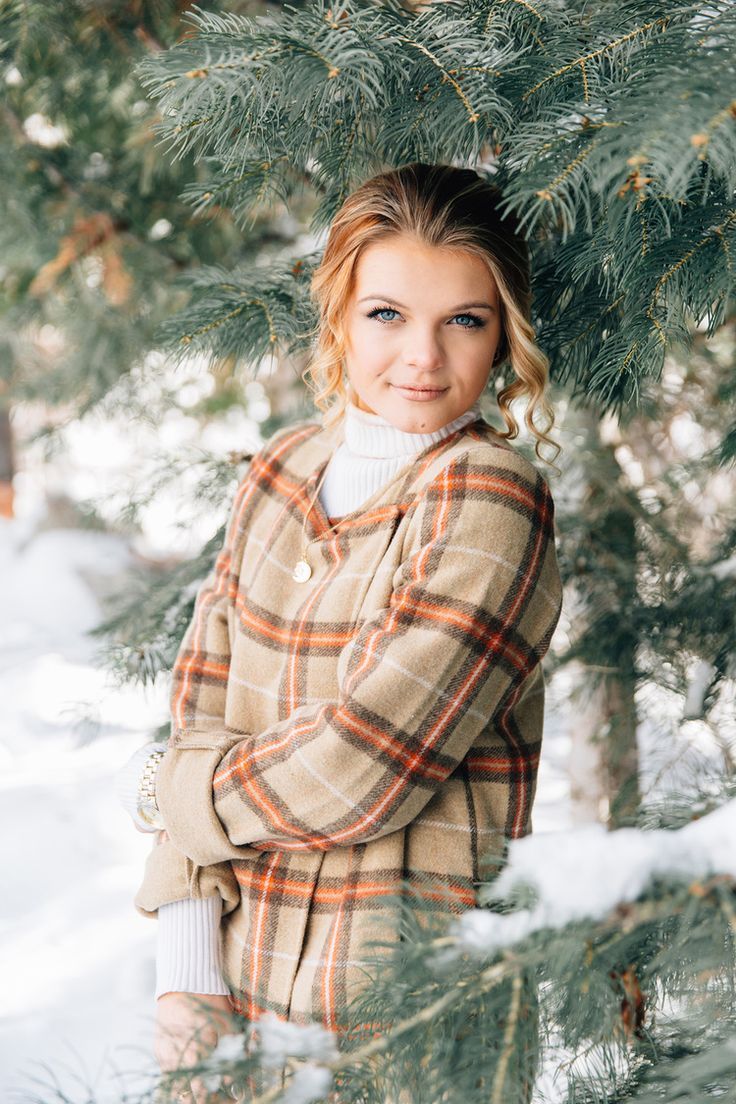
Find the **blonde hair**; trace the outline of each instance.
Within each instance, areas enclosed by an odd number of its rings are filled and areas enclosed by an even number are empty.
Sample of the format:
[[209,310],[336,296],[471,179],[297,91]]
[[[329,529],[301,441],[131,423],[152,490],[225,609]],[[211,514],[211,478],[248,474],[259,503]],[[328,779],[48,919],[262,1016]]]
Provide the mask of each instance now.
[[[371,177],[350,194],[339,209],[331,225],[321,261],[313,272],[310,289],[319,313],[313,357],[302,375],[327,428],[343,415],[348,399],[344,369],[345,345],[342,322],[354,284],[357,262],[363,250],[371,243],[391,235],[410,234],[425,244],[475,254],[486,264],[498,288],[503,333],[492,365],[508,359],[516,378],[496,395],[499,408],[508,429],[498,435],[508,440],[518,436],[519,428],[509,406],[518,397],[528,396],[524,422],[535,438],[535,454],[545,463],[556,466],[539,453],[541,441],[556,449],[555,458],[562,449],[548,434],[554,423],[554,412],[546,396],[549,360],[537,345],[530,318],[531,304],[529,252],[514,216],[498,214],[502,192],[471,169],[414,162]],[[538,410],[545,421],[541,430],[533,421]]]

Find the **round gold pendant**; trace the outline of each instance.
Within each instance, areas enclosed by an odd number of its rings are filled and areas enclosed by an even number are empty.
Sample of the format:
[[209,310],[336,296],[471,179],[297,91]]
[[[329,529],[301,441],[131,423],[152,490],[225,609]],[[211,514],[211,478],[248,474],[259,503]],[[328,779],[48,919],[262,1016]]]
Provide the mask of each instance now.
[[304,558],[300,558],[294,566],[292,574],[293,579],[298,582],[303,582],[308,580],[312,574],[312,570],[308,562]]

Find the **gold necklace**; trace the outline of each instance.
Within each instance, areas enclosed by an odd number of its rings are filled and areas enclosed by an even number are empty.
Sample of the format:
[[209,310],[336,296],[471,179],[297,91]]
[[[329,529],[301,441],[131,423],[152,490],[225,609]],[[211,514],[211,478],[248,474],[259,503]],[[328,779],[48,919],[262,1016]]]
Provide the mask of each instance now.
[[[292,578],[298,582],[305,582],[312,576],[312,569],[306,557],[308,547],[316,538],[312,538],[308,541],[304,541],[307,517],[311,511],[325,477],[329,463],[329,459],[319,480],[307,511],[304,516],[302,531],[302,546],[300,558],[296,562],[292,571]],[[339,522],[336,522],[323,532],[331,532]],[[479,413],[475,420],[481,417]]]
[[[312,538],[308,541],[304,540],[307,518],[312,509],[326,474],[329,460],[319,480],[308,509],[304,516],[302,531],[302,546],[300,558],[298,559],[293,568],[292,577],[296,582],[305,582],[312,576],[312,569],[306,557],[308,547],[316,538]],[[323,532],[330,532],[339,523],[336,522]]]

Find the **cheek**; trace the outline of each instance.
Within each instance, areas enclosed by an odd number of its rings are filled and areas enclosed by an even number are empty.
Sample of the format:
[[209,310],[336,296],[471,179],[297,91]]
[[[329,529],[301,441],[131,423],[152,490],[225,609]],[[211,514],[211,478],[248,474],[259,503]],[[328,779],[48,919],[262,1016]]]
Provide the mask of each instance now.
[[459,362],[465,365],[467,370],[473,370],[479,365],[488,363],[492,357],[493,339],[484,331],[469,333],[464,333],[456,331],[445,338],[445,349],[454,362]]
[[477,349],[477,354],[476,359],[485,362],[489,362],[497,346],[497,338],[492,334],[485,334],[478,340]]
[[364,325],[358,324],[352,329],[350,360],[357,370],[369,373],[374,373],[381,368],[392,355],[392,349],[395,344],[390,335],[378,324],[369,320]]
[[380,339],[380,334],[376,334],[375,330],[379,328],[375,323],[367,319],[358,318],[351,323],[349,335],[351,347],[354,354],[357,358],[364,354],[366,349],[374,346]]

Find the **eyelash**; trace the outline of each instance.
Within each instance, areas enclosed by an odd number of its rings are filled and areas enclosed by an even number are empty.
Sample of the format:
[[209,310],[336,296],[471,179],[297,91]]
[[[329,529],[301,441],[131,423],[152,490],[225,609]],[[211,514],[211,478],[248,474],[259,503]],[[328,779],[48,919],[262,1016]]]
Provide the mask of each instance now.
[[[466,317],[473,320],[473,325],[460,327],[470,330],[475,329],[482,329],[485,325],[485,321],[477,315],[470,312],[463,312],[453,317]],[[378,322],[384,325],[390,325],[393,320],[384,320],[377,317],[380,313],[389,312],[399,314],[394,308],[384,307],[382,308],[373,308],[367,315],[368,318],[377,318]]]

